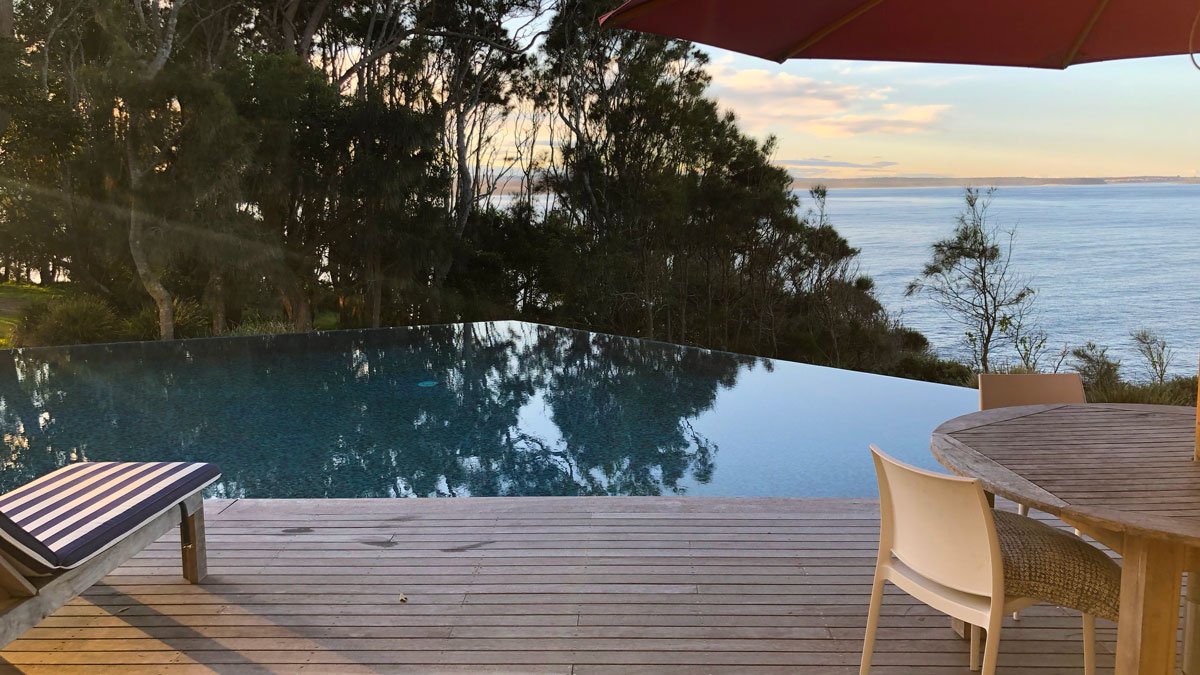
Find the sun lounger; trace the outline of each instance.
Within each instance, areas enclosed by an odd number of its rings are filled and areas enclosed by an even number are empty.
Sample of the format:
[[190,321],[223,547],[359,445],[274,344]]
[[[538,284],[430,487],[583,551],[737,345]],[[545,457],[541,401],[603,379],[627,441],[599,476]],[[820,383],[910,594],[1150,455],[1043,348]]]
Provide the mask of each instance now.
[[176,526],[180,527],[184,578],[197,584],[206,576],[202,491],[221,475],[213,464],[174,462],[89,462],[71,464],[0,497],[0,648],[8,644]]

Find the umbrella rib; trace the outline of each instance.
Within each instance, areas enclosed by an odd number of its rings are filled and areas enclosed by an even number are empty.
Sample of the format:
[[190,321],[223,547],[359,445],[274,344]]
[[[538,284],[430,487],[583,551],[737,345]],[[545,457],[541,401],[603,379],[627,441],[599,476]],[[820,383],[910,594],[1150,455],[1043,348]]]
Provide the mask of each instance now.
[[785,51],[777,60],[781,63],[790,58],[796,57],[822,40],[883,2],[883,0],[867,0],[837,20],[827,25],[797,44]]
[[1071,65],[1075,60],[1079,52],[1097,23],[1099,19],[1109,4],[1109,0],[1100,0],[1088,21],[1076,39],[1072,47],[1064,59],[1061,66],[1064,69]]
[[627,9],[620,7],[601,18],[601,25],[623,26],[631,19],[653,8],[657,5],[662,3],[663,0],[645,0],[645,2]]

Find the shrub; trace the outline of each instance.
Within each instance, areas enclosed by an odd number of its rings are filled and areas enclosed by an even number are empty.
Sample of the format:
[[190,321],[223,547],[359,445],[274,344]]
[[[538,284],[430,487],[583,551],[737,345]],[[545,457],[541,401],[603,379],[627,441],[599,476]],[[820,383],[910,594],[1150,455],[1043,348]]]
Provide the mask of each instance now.
[[[175,338],[180,339],[206,337],[211,334],[211,320],[207,311],[196,300],[176,298],[173,303],[175,311]],[[157,307],[153,304],[143,306],[137,313],[125,322],[126,332],[129,339],[140,340],[155,340],[160,338],[160,331]]]
[[1120,376],[1120,361],[1110,358],[1107,354],[1107,348],[1098,346],[1092,342],[1087,342],[1084,346],[1071,350],[1072,366],[1080,375],[1086,388],[1101,390],[1115,388],[1122,384]]
[[326,310],[318,312],[314,318],[313,324],[314,330],[334,330],[340,327],[340,318],[338,312]]
[[87,294],[32,302],[25,307],[18,322],[13,342],[18,346],[25,347],[94,343],[117,341],[123,338],[122,324],[112,307],[102,299]]
[[246,336],[269,335],[295,332],[295,328],[293,324],[287,321],[275,320],[247,320],[239,324],[227,333],[228,336]]
[[1087,392],[1089,402],[1098,403],[1131,403],[1194,406],[1197,400],[1197,376],[1172,378],[1162,383],[1155,382],[1143,383],[1118,382],[1096,387],[1090,387]]
[[975,386],[976,378],[973,371],[965,365],[954,361],[940,359],[928,354],[912,354],[903,357],[897,361],[896,365],[884,374],[899,377],[962,386]]

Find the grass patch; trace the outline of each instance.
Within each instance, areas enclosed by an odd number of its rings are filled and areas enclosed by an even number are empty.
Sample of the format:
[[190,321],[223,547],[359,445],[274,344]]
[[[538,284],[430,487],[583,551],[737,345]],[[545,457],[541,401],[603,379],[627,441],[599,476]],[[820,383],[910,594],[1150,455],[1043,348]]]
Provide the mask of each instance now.
[[317,313],[313,320],[313,328],[316,330],[333,330],[339,328],[340,322],[340,318],[338,312],[330,310],[322,310]]
[[22,309],[29,303],[36,300],[48,298],[63,294],[65,289],[62,285],[46,287],[29,284],[17,283],[0,283],[0,349],[12,348],[12,336]]

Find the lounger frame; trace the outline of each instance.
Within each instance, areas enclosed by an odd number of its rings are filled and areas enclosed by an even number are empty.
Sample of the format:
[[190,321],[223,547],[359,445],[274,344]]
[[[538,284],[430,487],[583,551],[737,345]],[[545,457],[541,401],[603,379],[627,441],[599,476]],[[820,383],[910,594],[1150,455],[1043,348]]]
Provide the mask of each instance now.
[[207,574],[202,487],[180,502],[163,511],[107,548],[76,567],[48,577],[27,578],[0,556],[0,648],[2,648],[156,541],[177,525],[180,529],[183,575],[190,583],[200,583]]

